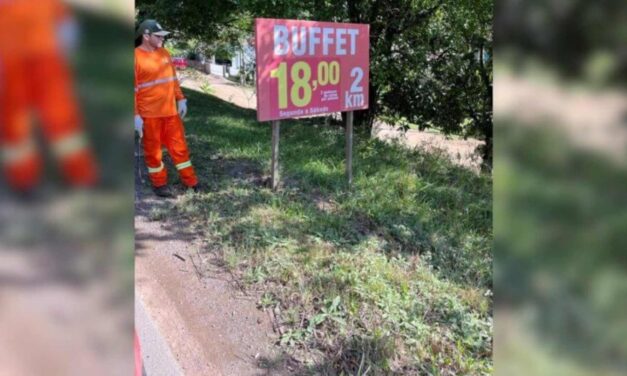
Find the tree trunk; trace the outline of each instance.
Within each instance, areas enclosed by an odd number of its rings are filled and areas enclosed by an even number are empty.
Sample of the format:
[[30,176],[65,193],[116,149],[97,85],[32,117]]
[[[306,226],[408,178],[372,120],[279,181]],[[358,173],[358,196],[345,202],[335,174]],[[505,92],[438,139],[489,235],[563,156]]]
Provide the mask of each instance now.
[[479,119],[481,119],[479,127],[485,143],[481,148],[482,166],[482,170],[488,172],[492,170],[493,162],[493,126],[492,122],[493,118],[491,115],[493,99],[492,84],[486,68],[484,57],[485,46],[483,40],[479,47],[479,71],[485,91],[484,95],[487,104],[483,110],[484,113],[480,114]]
[[493,165],[493,129],[492,122],[488,119],[481,127],[483,130],[485,145],[482,145],[481,149],[482,165],[482,170],[486,172],[491,172]]

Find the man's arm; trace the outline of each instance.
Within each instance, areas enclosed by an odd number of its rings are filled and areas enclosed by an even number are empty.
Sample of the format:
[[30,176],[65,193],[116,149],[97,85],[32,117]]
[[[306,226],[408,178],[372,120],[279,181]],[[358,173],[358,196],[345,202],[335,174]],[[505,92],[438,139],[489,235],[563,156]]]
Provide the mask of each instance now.
[[134,114],[137,115],[139,114],[138,107],[138,103],[137,99],[138,95],[138,91],[137,89],[138,83],[137,79],[138,75],[137,56],[135,56],[134,73]]
[[134,85],[135,83],[134,90],[134,124],[135,130],[139,135],[140,138],[143,137],[143,120],[141,116],[139,114],[137,102],[137,98],[138,92],[136,88],[137,88],[137,77],[138,73],[137,64],[135,61],[135,72]]
[[177,110],[181,118],[185,117],[187,113],[187,101],[185,97],[182,92],[179,81],[178,82],[178,76],[170,55],[168,51],[163,49],[166,53],[170,63],[170,69],[171,67],[173,77],[177,77],[177,78],[174,82],[175,94],[175,98],[177,102]]
[[167,56],[168,60],[170,63],[170,68],[172,72],[172,76],[177,78],[174,82],[175,86],[175,98],[178,103],[180,100],[184,100],[186,99],[182,92],[180,85],[178,80],[178,76],[174,65],[172,61],[172,58],[168,51],[164,48],[163,49],[164,52]]

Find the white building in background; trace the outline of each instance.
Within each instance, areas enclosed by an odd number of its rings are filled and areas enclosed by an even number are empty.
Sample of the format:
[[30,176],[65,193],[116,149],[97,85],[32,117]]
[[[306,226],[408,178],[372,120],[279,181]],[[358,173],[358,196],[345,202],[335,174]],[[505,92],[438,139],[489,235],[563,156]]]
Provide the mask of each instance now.
[[255,48],[249,43],[245,41],[239,49],[231,59],[231,64],[229,65],[216,64],[215,56],[212,56],[209,63],[209,70],[211,74],[227,77],[232,76],[241,76],[242,72],[248,71],[250,72],[255,63]]
[[246,70],[250,71],[251,67],[255,64],[255,48],[245,41],[242,45],[239,51],[236,52],[232,59],[232,63],[229,69],[229,75],[239,75]]

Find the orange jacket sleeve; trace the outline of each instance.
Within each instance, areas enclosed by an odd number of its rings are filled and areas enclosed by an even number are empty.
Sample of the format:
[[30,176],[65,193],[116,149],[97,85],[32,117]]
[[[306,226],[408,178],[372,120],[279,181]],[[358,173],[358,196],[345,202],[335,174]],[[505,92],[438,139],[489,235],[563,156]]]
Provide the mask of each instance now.
[[[137,103],[137,97],[138,93],[137,88],[137,79],[138,73],[137,66],[137,62],[135,62],[134,67],[135,72],[134,79],[134,114],[137,115],[139,114]],[[137,59],[136,56],[135,59]]]
[[[185,96],[184,96],[180,87],[180,83],[177,79],[175,82],[175,97],[177,101],[184,99],[185,99]],[[172,76],[176,76],[177,78],[177,73],[173,63],[172,64],[172,60],[171,56],[167,50],[163,49],[163,50],[167,55],[168,58],[170,62],[170,67],[172,71]]]

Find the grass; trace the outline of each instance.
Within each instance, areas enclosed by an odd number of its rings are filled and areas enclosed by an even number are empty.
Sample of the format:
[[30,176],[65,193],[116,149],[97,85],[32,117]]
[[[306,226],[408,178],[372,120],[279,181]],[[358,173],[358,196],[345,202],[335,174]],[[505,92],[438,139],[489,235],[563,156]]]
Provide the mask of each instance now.
[[343,130],[335,126],[323,126],[322,118],[282,122],[280,152],[282,187],[275,193],[268,189],[271,129],[268,123],[257,123],[254,111],[245,110],[200,92],[186,90],[190,111],[186,122],[187,136],[195,168],[208,192],[180,197],[173,209],[187,216],[203,231],[209,245],[205,252],[218,252],[232,271],[248,286],[264,291],[258,306],[275,311],[281,334],[280,345],[303,366],[303,374],[489,374],[492,370],[492,273],[492,220],[491,178],[453,165],[444,156],[409,150],[373,140],[362,134],[355,134],[354,187],[350,191],[345,188]]
[[570,142],[572,135],[563,131],[561,126],[550,122],[523,126],[514,119],[505,119],[495,124],[500,140],[496,149],[495,173],[500,177],[495,184],[495,232],[495,278],[499,300],[497,316],[503,331],[499,363],[507,365],[504,374],[523,374],[509,371],[533,365],[533,371],[526,370],[525,374],[548,375],[610,375],[627,374],[627,324],[623,314],[627,308],[627,278],[624,254],[627,244],[625,239],[627,195],[624,186],[627,175],[624,163],[617,163],[602,152]]
[[201,85],[201,90],[206,94],[214,95],[214,90],[211,86],[210,84],[206,83]]

